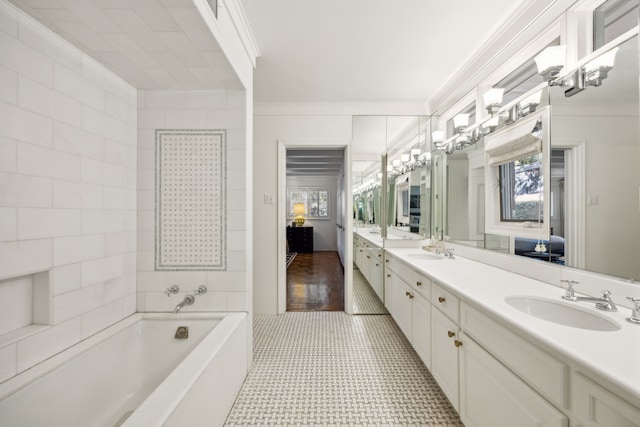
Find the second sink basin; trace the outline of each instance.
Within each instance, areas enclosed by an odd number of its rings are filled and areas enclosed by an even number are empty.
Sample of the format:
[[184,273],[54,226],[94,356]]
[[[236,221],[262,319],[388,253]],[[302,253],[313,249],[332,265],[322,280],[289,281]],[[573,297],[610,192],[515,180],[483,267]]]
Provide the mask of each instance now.
[[544,298],[529,296],[512,296],[505,298],[505,302],[514,308],[524,313],[543,320],[563,325],[584,329],[599,331],[614,331],[620,329],[620,325],[614,321],[598,314],[577,306],[571,306],[567,303]]
[[443,259],[443,255],[438,255],[426,252],[422,253],[409,254],[408,257],[413,258],[429,260],[439,260]]

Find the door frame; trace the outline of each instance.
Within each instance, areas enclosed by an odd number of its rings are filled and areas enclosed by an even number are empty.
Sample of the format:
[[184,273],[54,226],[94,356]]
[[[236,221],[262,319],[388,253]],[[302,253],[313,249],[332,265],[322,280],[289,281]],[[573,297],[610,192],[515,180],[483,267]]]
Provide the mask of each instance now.
[[[345,235],[344,244],[344,309],[347,314],[353,314],[352,280],[353,272],[351,267],[353,262],[352,257],[353,252],[351,235],[352,231],[352,222],[349,214],[353,211],[351,164],[350,141],[321,141],[317,140],[299,141],[288,141],[278,140],[278,184],[277,227],[277,257],[278,261],[277,276],[277,304],[278,314],[286,314],[286,266],[284,261],[286,254],[286,228],[287,224],[286,209],[286,149],[319,149],[340,148],[344,149],[344,170],[343,189],[345,196],[344,216],[342,220]],[[341,213],[337,212],[336,217]]]

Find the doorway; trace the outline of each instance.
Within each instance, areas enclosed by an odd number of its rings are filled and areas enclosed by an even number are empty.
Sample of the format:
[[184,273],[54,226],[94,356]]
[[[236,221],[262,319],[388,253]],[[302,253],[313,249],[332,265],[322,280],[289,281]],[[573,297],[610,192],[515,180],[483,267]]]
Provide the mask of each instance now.
[[352,231],[348,214],[351,210],[350,171],[348,142],[279,142],[278,165],[278,244],[279,260],[288,259],[278,265],[278,314],[288,311],[300,311],[345,310],[348,314],[351,297],[351,271],[342,267],[351,263],[351,241],[344,237]]

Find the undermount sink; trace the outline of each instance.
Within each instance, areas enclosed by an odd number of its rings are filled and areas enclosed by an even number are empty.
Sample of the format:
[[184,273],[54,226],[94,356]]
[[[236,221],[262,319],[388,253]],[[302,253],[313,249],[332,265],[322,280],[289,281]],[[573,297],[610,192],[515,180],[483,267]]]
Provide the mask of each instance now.
[[569,303],[542,298],[529,296],[512,296],[505,298],[505,302],[516,309],[531,316],[547,321],[567,326],[597,331],[615,331],[620,329],[620,325],[614,321],[581,307],[568,305]]
[[413,258],[429,260],[439,260],[443,259],[443,256],[425,252],[426,253],[421,253],[409,254],[408,257]]

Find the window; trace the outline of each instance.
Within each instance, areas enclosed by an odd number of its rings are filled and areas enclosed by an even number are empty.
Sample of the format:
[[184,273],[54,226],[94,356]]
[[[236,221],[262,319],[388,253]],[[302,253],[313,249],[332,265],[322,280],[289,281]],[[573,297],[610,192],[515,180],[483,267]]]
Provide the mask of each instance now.
[[296,203],[303,203],[305,206],[305,218],[310,218],[329,219],[329,190],[326,188],[304,187],[306,188],[287,188],[287,212],[288,218],[293,218],[297,215],[293,215],[293,205]]
[[501,221],[510,221],[523,222],[527,221],[538,222],[543,210],[543,192],[542,153],[533,155],[499,166],[499,173],[501,196],[500,194]]
[[593,40],[594,50],[596,50],[627,31],[632,29],[638,25],[638,16],[639,0],[608,0],[593,11]]

